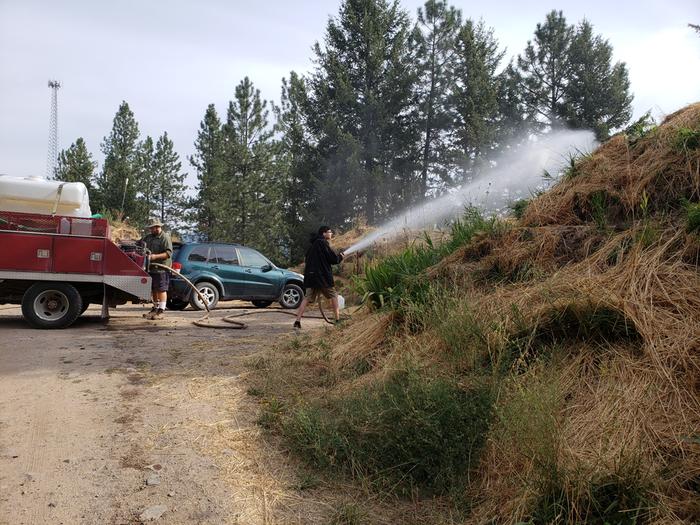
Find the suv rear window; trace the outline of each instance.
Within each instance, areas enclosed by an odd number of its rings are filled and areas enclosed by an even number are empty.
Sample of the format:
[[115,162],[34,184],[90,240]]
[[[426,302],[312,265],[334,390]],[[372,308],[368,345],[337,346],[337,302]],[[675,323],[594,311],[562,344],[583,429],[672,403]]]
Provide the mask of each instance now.
[[241,262],[242,266],[244,266],[260,268],[270,263],[266,258],[256,251],[249,248],[240,247],[239,249],[241,257]]
[[216,246],[212,248],[212,262],[217,264],[238,265],[238,259],[236,249],[234,246],[229,246],[224,245],[220,246]]
[[197,246],[193,248],[188,257],[188,261],[199,262],[207,262],[209,249],[209,246]]

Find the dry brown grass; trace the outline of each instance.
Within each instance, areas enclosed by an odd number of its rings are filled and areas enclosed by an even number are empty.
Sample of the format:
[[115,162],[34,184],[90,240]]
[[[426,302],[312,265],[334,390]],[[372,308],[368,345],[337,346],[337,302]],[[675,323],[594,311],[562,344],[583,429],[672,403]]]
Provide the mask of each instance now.
[[646,197],[651,204],[648,211],[653,212],[664,209],[681,197],[696,199],[700,196],[700,151],[679,151],[674,145],[681,128],[697,129],[700,122],[700,102],[668,116],[658,128],[632,145],[623,134],[617,135],[603,145],[589,157],[581,161],[576,168],[577,174],[558,184],[554,188],[530,203],[521,222],[527,226],[556,225],[578,225],[589,222],[594,211],[591,205],[591,196],[598,192],[604,192],[609,199],[608,214],[613,224],[627,217],[639,217],[642,212],[640,206]]

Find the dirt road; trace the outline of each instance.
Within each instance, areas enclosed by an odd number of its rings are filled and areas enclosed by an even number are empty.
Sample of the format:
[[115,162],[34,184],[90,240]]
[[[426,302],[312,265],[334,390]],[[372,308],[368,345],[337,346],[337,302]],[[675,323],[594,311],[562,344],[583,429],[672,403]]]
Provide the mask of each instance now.
[[[68,330],[33,330],[20,317],[18,308],[0,305],[0,524],[115,524],[138,523],[152,518],[161,523],[217,523],[315,523],[314,512],[292,489],[295,474],[277,449],[266,443],[255,423],[257,412],[255,400],[246,394],[242,379],[257,352],[291,336],[292,317],[259,311],[242,319],[250,325],[247,330],[220,330],[196,328],[190,322],[202,315],[199,311],[168,312],[164,321],[150,322],[141,318],[147,307],[125,306],[112,311],[112,318],[106,325],[99,320],[99,308],[93,307]],[[227,303],[213,314],[218,317],[238,312],[236,303]],[[304,329],[322,326],[322,320],[307,320]]]

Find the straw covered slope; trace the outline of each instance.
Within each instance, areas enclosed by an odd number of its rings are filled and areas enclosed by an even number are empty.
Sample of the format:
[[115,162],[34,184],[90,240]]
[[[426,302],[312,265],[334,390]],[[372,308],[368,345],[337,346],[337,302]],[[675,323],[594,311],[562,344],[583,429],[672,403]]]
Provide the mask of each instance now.
[[[400,494],[440,496],[423,502],[422,510],[434,505],[431,517],[400,514],[404,522],[479,523],[700,523],[700,103],[669,115],[658,127],[641,127],[616,136],[592,153],[576,160],[553,189],[529,202],[520,220],[492,221],[438,263],[401,284],[406,295],[375,312],[359,315],[346,327],[291,346],[294,352],[271,356],[264,384],[268,396],[284,399],[286,410],[275,416],[275,426],[299,455],[312,464],[363,479]],[[300,385],[290,375],[304,378]]]

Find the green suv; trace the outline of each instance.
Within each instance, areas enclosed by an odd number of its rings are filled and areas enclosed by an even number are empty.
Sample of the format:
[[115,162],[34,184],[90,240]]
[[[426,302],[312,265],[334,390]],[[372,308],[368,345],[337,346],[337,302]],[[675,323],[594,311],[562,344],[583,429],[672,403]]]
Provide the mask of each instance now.
[[[173,268],[194,284],[207,303],[208,309],[213,309],[220,300],[242,300],[251,301],[254,306],[264,308],[276,301],[284,308],[293,309],[298,307],[304,297],[303,284],[303,275],[287,270],[278,268],[259,252],[251,248],[235,244],[213,243],[201,243],[197,242],[174,245]],[[205,306],[200,298],[184,280],[173,275],[168,293],[168,309],[181,310],[190,305],[197,310],[204,310]]]

